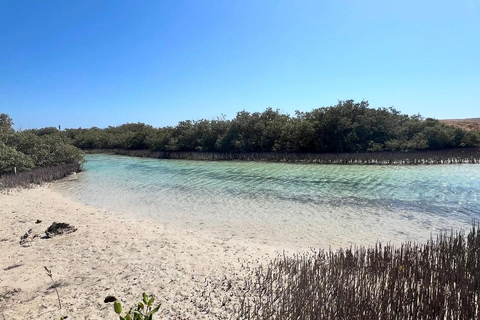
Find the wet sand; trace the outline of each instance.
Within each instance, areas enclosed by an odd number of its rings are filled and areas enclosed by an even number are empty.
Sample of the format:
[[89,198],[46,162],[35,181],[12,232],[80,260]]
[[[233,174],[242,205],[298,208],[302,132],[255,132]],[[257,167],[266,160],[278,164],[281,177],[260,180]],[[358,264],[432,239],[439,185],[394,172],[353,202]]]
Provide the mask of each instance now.
[[[220,238],[190,229],[176,229],[156,221],[134,219],[124,214],[87,206],[72,200],[45,186],[32,189],[15,191],[0,195],[0,280],[0,319],[59,319],[61,315],[72,319],[116,319],[112,304],[102,302],[107,295],[114,295],[124,306],[133,306],[140,298],[143,291],[153,294],[162,306],[156,319],[229,319],[238,301],[244,279],[249,269],[274,257],[281,248],[234,238]],[[45,230],[54,222],[67,222],[78,229],[74,232],[42,240]],[[57,295],[43,266],[50,268],[61,299],[62,309],[58,308]],[[24,245],[19,244],[21,236],[32,229]]]

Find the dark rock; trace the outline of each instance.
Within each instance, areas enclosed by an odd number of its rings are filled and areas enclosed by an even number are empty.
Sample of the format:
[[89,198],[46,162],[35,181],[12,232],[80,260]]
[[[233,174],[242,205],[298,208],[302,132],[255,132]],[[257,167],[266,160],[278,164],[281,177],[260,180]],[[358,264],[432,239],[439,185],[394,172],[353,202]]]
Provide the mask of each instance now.
[[104,303],[106,303],[113,302],[117,300],[116,297],[112,296],[108,296],[104,299]]

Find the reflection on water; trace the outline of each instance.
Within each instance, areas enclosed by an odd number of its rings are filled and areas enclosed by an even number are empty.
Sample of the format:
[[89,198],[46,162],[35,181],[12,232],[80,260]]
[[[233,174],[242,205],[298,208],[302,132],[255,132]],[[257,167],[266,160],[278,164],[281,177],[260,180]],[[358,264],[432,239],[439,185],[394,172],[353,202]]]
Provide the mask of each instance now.
[[56,184],[55,188],[84,203],[156,219],[168,226],[191,228],[223,237],[235,237],[276,244],[294,248],[341,246],[353,244],[371,244],[378,240],[396,242],[407,240],[425,240],[438,230],[468,228],[472,219],[480,217],[480,165],[410,166],[375,166],[299,164],[249,162],[219,162],[146,159],[107,155],[88,155],[84,172]]

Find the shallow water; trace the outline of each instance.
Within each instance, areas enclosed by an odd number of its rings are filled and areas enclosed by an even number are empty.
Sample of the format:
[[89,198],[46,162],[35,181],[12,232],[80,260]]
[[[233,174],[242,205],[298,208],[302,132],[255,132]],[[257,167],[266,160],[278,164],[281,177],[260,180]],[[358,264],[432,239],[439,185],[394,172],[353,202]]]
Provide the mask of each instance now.
[[55,185],[58,190],[86,204],[133,214],[139,217],[156,219],[168,227],[189,228],[220,237],[245,239],[281,246],[285,248],[332,247],[347,246],[353,244],[374,244],[377,240],[397,243],[408,240],[424,241],[441,230],[468,229],[472,219],[480,219],[480,165],[393,166],[327,165],[250,162],[222,162],[149,159],[107,155],[88,155],[85,171],[62,181]]

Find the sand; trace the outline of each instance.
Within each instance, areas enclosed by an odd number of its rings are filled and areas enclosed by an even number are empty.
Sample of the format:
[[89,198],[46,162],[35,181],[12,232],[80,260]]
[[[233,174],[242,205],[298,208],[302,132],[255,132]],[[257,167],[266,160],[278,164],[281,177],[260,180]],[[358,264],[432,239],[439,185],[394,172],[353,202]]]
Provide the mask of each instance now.
[[[112,304],[102,302],[106,296],[113,295],[125,305],[132,306],[138,301],[144,291],[155,296],[162,306],[156,319],[229,319],[238,301],[246,275],[252,268],[273,258],[281,249],[240,239],[214,237],[194,230],[168,228],[159,221],[139,220],[124,214],[87,206],[72,200],[46,186],[16,191],[0,195],[0,319],[58,319],[62,316],[72,319],[116,319]],[[77,228],[75,232],[44,239],[45,231],[53,222],[66,222]],[[61,300],[62,309],[58,307],[57,295],[43,266],[50,268]],[[20,238],[31,229],[25,243],[21,246]]]

